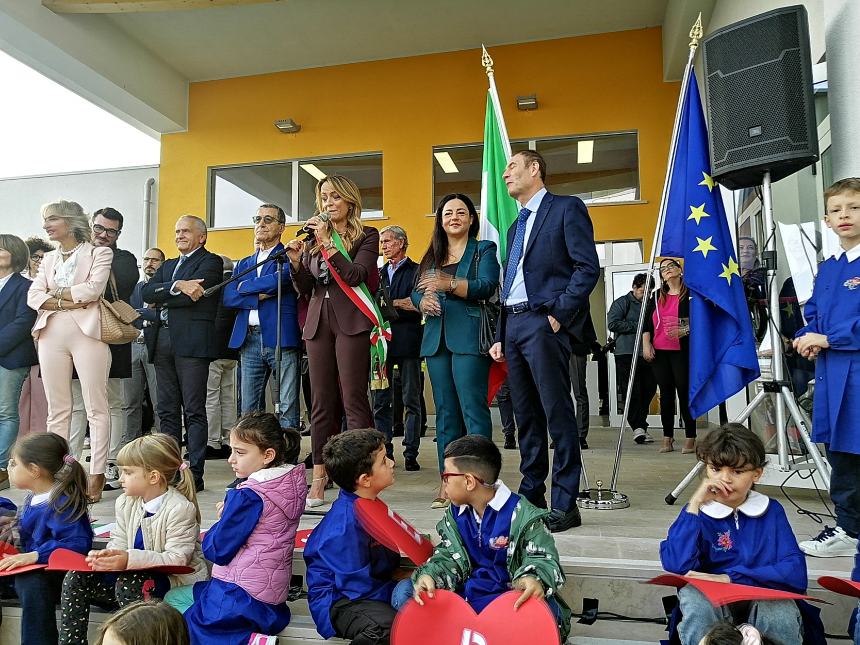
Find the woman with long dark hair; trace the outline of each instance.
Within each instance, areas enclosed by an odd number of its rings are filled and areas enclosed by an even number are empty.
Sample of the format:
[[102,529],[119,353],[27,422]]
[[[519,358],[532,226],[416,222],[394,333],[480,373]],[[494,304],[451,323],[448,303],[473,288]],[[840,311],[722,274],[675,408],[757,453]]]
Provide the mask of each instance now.
[[691,415],[688,404],[689,376],[689,292],[683,279],[683,273],[679,261],[673,258],[664,258],[658,263],[662,285],[655,295],[649,298],[646,310],[642,336],[643,354],[645,360],[652,363],[660,392],[660,412],[664,435],[660,453],[674,451],[675,398],[677,394],[686,437],[682,454],[695,453],[696,437],[696,422]]
[[375,325],[355,302],[363,285],[374,294],[378,281],[377,261],[379,250],[379,234],[376,228],[363,226],[361,219],[361,196],[357,185],[346,177],[334,175],[321,179],[316,186],[316,206],[319,214],[326,213],[327,217],[313,216],[305,224],[315,234],[307,243],[294,239],[287,246],[292,278],[298,294],[310,297],[303,335],[307,350],[312,393],[311,432],[313,461],[313,479],[306,503],[308,507],[322,506],[327,479],[321,450],[330,437],[340,432],[344,415],[347,429],[366,428],[374,424],[367,394],[371,367],[371,330]]
[[[436,432],[439,467],[442,472],[445,447],[452,441],[467,434],[479,434],[491,438],[492,426],[487,398],[490,358],[480,352],[481,301],[491,298],[498,289],[500,272],[495,243],[477,240],[479,226],[478,215],[473,203],[465,194],[453,193],[442,198],[436,210],[436,217],[431,242],[419,266],[419,282],[412,296],[413,302],[425,316],[421,354],[426,360],[436,408]],[[444,486],[440,486],[439,496],[433,503],[434,508],[447,507]]]

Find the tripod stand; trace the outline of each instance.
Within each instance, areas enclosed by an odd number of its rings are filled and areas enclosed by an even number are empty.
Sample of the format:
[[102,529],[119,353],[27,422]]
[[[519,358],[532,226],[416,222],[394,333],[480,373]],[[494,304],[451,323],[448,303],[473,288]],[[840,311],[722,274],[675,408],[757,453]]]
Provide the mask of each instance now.
[[[776,230],[772,209],[771,177],[769,172],[765,172],[762,182],[762,215],[766,238],[765,252],[761,255],[765,258],[767,282],[769,286],[768,301],[769,320],[768,333],[772,350],[772,367],[770,379],[758,379],[762,388],[734,421],[741,423],[747,421],[757,407],[763,404],[771,393],[775,394],[775,416],[778,464],[779,471],[787,473],[798,470],[816,470],[824,483],[829,489],[830,467],[810,437],[811,422],[797,404],[785,376],[784,351],[780,328],[779,292],[773,286],[777,271],[776,254]],[[811,461],[795,462],[790,459],[786,423],[786,410],[795,425]],[[698,475],[705,465],[700,460],[665,499],[667,504],[672,505],[683,491]]]

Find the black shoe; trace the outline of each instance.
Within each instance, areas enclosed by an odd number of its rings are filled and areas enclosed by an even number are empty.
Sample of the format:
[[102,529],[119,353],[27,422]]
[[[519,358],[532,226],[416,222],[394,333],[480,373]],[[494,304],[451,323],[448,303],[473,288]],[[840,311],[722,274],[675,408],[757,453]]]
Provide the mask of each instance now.
[[200,480],[195,481],[195,489],[197,493],[199,493],[205,489],[204,483],[202,479]]
[[207,445],[205,459],[208,460],[214,460],[225,459],[229,457],[230,451],[229,447],[225,452],[225,447],[214,448]]
[[504,449],[511,450],[515,450],[517,447],[516,439],[512,436],[505,436]]
[[404,467],[406,471],[418,471],[421,469],[420,465],[415,458],[406,458],[405,461]]
[[578,507],[574,505],[573,509],[566,513],[557,509],[552,509],[547,519],[547,524],[550,532],[554,533],[563,531],[581,526],[582,522],[580,512]]
[[586,440],[586,438],[580,436],[579,440],[580,448],[583,449],[589,449],[589,446]]
[[231,490],[235,489],[238,485],[246,480],[245,478],[236,478],[236,479],[225,487],[225,490]]
[[312,469],[313,467],[313,457],[312,453],[310,453],[304,458],[303,463],[306,469]]

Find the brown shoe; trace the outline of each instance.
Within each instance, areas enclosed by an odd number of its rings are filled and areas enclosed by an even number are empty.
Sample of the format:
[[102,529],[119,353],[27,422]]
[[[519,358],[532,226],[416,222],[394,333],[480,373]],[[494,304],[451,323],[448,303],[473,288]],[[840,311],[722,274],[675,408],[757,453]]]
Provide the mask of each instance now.
[[662,441],[662,445],[658,452],[659,453],[664,453],[673,452],[674,448],[673,444],[674,442],[673,438],[668,437],[664,437]]
[[94,475],[88,475],[88,488],[87,493],[92,503],[98,503],[101,499],[104,486],[106,479],[104,474],[98,474]]
[[682,449],[682,454],[688,454],[695,453],[696,449],[696,438],[687,438]]

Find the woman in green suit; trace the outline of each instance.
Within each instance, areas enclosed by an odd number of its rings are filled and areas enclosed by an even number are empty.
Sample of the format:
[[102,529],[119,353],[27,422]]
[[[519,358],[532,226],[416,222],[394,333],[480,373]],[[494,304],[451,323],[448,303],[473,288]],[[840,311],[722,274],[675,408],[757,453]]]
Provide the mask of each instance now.
[[[420,264],[418,285],[412,296],[413,302],[425,316],[421,355],[425,358],[435,401],[437,447],[440,473],[444,463],[444,450],[448,443],[467,434],[480,434],[491,439],[492,425],[487,398],[490,357],[480,354],[479,345],[481,313],[480,301],[491,298],[498,290],[500,270],[494,242],[476,240],[479,227],[477,210],[467,195],[456,193],[443,197],[438,206],[431,243]],[[433,508],[443,508],[449,504],[441,484],[439,496],[433,503]]]

